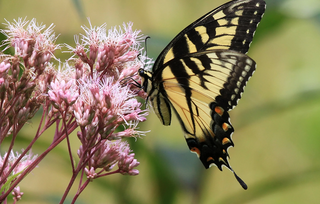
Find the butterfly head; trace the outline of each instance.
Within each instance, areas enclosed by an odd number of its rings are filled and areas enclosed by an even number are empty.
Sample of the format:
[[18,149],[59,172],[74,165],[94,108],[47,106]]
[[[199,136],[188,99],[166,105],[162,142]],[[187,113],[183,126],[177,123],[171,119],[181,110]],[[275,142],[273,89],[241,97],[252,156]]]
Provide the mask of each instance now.
[[150,93],[150,91],[152,87],[152,72],[145,70],[141,68],[138,71],[138,73],[141,78],[141,84],[142,88],[146,93]]

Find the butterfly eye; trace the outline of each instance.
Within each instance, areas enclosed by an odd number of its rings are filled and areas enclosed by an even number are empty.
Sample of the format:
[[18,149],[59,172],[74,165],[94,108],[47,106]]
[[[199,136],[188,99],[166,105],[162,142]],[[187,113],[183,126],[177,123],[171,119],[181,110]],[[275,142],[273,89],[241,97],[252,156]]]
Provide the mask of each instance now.
[[140,68],[138,71],[139,76],[143,77],[145,74],[145,73],[144,69]]

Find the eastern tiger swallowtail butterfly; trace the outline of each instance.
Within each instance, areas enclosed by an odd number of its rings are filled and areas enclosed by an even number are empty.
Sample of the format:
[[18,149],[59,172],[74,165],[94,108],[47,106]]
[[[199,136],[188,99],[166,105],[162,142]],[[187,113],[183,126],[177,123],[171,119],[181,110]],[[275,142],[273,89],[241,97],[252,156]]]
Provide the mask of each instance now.
[[146,92],[156,114],[164,125],[171,125],[171,109],[175,112],[184,131],[184,135],[190,150],[198,155],[205,168],[215,165],[222,171],[222,164],[232,171],[243,188],[247,190],[247,185],[235,174],[228,161],[228,147],[234,146],[231,136],[234,130],[229,120],[228,111],[237,105],[245,86],[255,69],[256,63],[246,55],[256,29],[263,15],[266,5],[265,0],[233,0],[211,11],[191,24],[183,30],[168,44],[155,61],[152,72],[142,69],[138,71],[142,81],[141,87]]

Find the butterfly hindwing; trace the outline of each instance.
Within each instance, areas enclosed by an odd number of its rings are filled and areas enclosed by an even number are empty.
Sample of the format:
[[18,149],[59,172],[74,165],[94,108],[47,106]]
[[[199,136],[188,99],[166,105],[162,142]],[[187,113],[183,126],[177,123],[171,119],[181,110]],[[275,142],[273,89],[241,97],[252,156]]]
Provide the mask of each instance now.
[[[227,159],[228,154],[227,149],[233,145],[231,136],[233,128],[229,121],[228,109],[237,103],[240,98],[246,84],[255,69],[255,62],[250,58],[244,54],[229,50],[216,50],[214,53],[206,52],[194,54],[179,60],[180,65],[173,63],[174,68],[181,66],[180,73],[167,73],[177,69],[171,68],[171,65],[164,70],[165,76],[177,76],[174,78],[163,78],[163,87],[167,97],[176,112],[185,133],[186,140],[191,151],[197,153],[204,166],[208,168],[211,164],[215,164],[221,171],[221,166],[224,165],[231,169]],[[187,65],[186,61],[190,61],[194,62]],[[207,64],[203,65],[203,61],[207,61]]]

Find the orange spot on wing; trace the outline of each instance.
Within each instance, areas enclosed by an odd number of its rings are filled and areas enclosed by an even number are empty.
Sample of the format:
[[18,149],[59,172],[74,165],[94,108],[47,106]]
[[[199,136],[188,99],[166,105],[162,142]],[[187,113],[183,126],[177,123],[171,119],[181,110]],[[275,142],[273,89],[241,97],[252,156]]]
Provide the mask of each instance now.
[[197,157],[200,157],[200,150],[198,148],[194,147],[190,149],[190,151],[195,153],[199,156]]
[[211,157],[208,157],[207,160],[207,162],[212,161],[213,161],[215,160]]
[[225,132],[228,131],[229,127],[230,126],[226,123],[224,123],[223,122],[222,127]]
[[223,138],[222,143],[224,145],[231,142],[230,141],[228,138],[227,138]]
[[224,159],[220,157],[219,160],[221,162],[225,164],[226,164],[225,160]]
[[221,116],[223,115],[224,111],[225,110],[221,107],[220,106],[216,106],[215,108],[215,112]]

